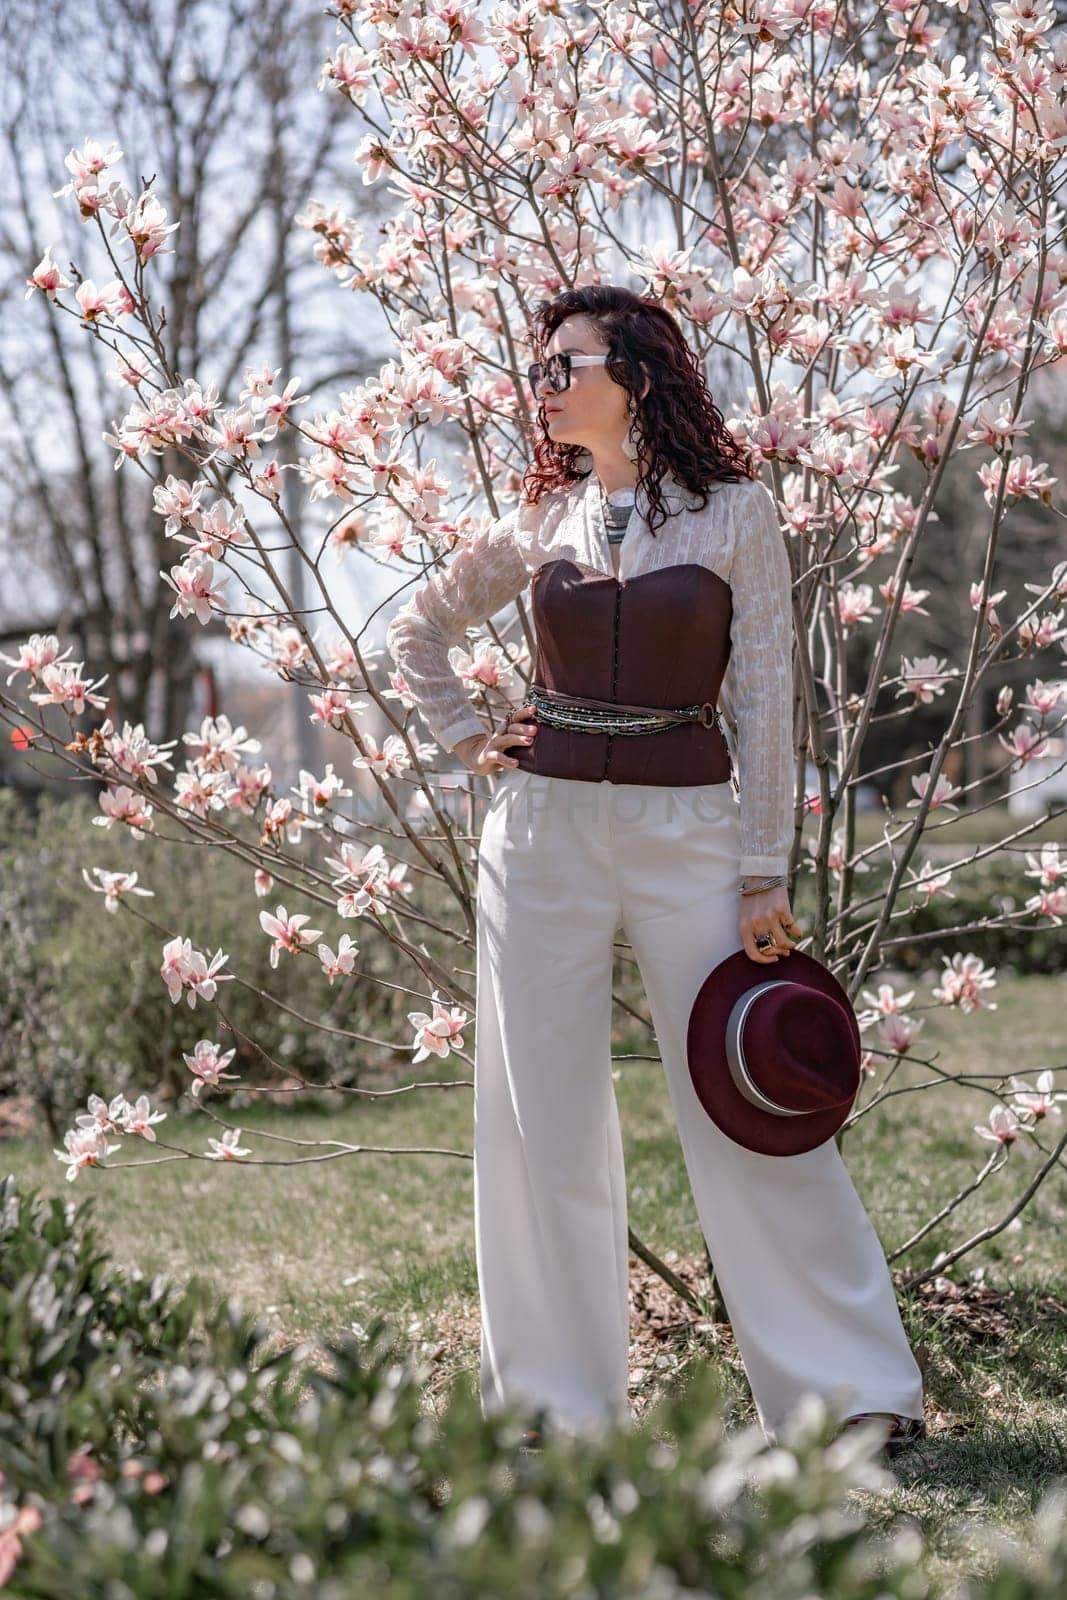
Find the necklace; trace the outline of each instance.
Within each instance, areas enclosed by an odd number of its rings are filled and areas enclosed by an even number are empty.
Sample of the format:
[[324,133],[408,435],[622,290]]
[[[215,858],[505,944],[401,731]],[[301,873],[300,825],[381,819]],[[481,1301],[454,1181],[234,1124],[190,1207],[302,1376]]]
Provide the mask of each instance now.
[[613,492],[616,496],[615,500],[609,499],[601,489],[601,507],[608,543],[613,546],[621,543],[627,529],[636,499],[636,491],[632,488],[625,488]]

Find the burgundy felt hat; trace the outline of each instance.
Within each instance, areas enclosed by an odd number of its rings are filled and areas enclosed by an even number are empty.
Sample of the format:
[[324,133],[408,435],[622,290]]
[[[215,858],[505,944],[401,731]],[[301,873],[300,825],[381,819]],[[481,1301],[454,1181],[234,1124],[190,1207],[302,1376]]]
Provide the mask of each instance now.
[[754,962],[742,948],[718,964],[704,981],[693,1003],[687,1030],[688,1066],[697,1096],[714,1123],[735,1142],[755,1152],[772,1156],[804,1153],[831,1138],[846,1119],[861,1081],[860,1031],[852,1004],[837,978],[819,961],[796,948],[773,965]]

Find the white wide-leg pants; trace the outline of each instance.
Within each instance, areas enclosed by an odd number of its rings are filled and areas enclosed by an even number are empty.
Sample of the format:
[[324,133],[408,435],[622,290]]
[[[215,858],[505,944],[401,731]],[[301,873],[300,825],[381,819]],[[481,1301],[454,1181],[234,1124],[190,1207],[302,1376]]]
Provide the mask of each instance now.
[[[722,1134],[704,1111],[689,1079],[685,1040],[692,1000],[712,967],[742,945],[738,925],[739,806],[729,784],[672,787],[581,781],[506,769],[485,813],[479,849],[474,1165],[476,1248],[481,1307],[481,1408],[487,1418],[511,1403],[545,1410],[550,1422],[571,1432],[628,1417],[628,1237],[623,1147],[610,1065],[612,941],[623,929],[638,964],[658,1042],[695,1204],[764,1433],[773,1440],[799,1398],[813,1391],[847,1415],[869,1410],[922,1417],[922,1377],[903,1328],[883,1249],[833,1139],[802,1155],[776,1158],[749,1152]],[[788,977],[788,956],[766,966]]]

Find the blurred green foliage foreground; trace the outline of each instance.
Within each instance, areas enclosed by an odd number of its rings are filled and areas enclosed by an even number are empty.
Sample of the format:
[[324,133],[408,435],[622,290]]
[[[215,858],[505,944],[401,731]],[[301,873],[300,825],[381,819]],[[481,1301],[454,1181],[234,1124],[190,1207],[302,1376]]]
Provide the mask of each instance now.
[[[462,1375],[437,1418],[420,1409],[421,1370],[379,1318],[362,1339],[346,1334],[327,1343],[328,1372],[305,1365],[303,1346],[266,1355],[263,1326],[233,1303],[212,1303],[202,1283],[121,1274],[103,1250],[91,1217],[92,1204],[21,1191],[11,1177],[0,1184],[0,1570],[10,1594],[44,1600],[204,1600],[208,1597],[421,1600],[632,1596],[647,1600],[742,1596],[765,1600],[904,1600],[933,1593],[922,1566],[923,1538],[914,1519],[870,1517],[895,1479],[871,1458],[873,1443],[855,1433],[831,1444],[835,1420],[815,1404],[774,1447],[754,1427],[725,1432],[714,1368],[705,1365],[682,1398],[667,1396],[643,1419],[582,1440],[550,1437],[542,1454],[518,1450],[519,1415],[483,1420],[471,1382]],[[1062,1596],[1067,1589],[1067,1508],[1062,1485],[1052,1485],[1040,1503],[1026,1550],[1007,1543],[985,1574],[960,1592],[984,1600]]]

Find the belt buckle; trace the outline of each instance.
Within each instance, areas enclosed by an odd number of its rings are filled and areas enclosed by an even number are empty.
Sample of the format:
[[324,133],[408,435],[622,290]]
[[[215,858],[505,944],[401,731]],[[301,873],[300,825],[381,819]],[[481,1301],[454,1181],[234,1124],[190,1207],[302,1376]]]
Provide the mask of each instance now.
[[702,726],[707,727],[713,726],[716,720],[717,714],[716,707],[710,702],[705,702],[701,705],[699,720]]

